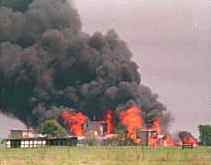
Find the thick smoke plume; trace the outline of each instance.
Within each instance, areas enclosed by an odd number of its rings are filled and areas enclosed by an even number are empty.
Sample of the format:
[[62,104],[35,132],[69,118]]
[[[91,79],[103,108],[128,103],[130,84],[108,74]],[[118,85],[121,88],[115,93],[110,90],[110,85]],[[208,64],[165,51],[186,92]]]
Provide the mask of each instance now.
[[40,122],[49,118],[57,117],[62,112],[65,107],[73,108],[85,114],[91,119],[100,119],[106,110],[112,110],[114,114],[119,112],[119,110],[131,103],[141,107],[145,122],[149,121],[156,116],[161,117],[164,129],[169,121],[169,116],[165,111],[165,107],[158,100],[158,96],[152,93],[150,89],[142,84],[137,64],[131,60],[132,55],[125,42],[120,39],[115,31],[111,30],[104,34],[97,32],[92,35],[85,33],[81,30],[81,22],[77,10],[66,0],[0,0],[0,107],[1,111],[7,114],[11,114],[23,122],[28,126],[37,127]]

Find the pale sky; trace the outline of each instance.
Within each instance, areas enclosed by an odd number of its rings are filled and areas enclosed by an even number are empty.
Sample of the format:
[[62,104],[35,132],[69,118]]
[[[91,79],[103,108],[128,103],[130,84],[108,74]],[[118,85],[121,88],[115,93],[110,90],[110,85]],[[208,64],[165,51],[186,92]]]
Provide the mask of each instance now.
[[[209,9],[211,6],[207,0],[129,0],[75,0],[75,5],[79,11],[83,25],[83,31],[87,32],[91,34],[96,31],[106,32],[107,30],[112,28],[116,30],[122,39],[126,41],[134,55],[134,59],[139,65],[143,83],[149,85],[154,91],[160,95],[160,100],[166,105],[168,110],[173,114],[175,120],[171,128],[172,132],[183,129],[190,131],[196,135],[198,134],[197,126],[200,124],[211,123],[211,105],[209,100],[211,87],[210,85],[211,79],[209,76],[211,72],[210,56],[211,48],[209,44],[209,39],[211,35],[211,14]],[[9,129],[16,127],[20,129],[23,125],[16,121],[0,116],[1,123],[0,128],[0,137],[6,135]]]

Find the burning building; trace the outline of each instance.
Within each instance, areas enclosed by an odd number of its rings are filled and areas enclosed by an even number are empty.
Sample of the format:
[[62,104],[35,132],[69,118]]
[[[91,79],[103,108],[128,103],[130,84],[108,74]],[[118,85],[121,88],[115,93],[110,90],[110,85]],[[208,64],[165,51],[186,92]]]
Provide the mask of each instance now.
[[141,139],[136,135],[138,135],[137,131],[140,130],[143,125],[143,120],[141,116],[141,111],[137,106],[133,106],[131,107],[125,111],[122,111],[120,114],[120,120],[123,126],[125,126],[127,131],[127,138],[132,140],[132,142],[136,144],[140,144],[141,143]]
[[[70,146],[80,144],[89,144],[89,138],[92,137],[92,140],[96,140],[97,144],[110,144],[106,142],[110,141],[109,140],[117,138],[121,134],[115,134],[115,130],[116,124],[114,121],[114,115],[111,111],[107,111],[104,116],[102,120],[94,121],[89,120],[87,116],[80,112],[68,111],[63,111],[60,116],[64,125],[68,131],[69,136],[63,137],[51,137],[45,136],[38,134],[33,130],[12,130],[11,133],[10,138],[6,140],[6,144],[7,148],[16,148],[18,147],[25,148],[42,147],[47,145],[51,145]],[[133,104],[126,109],[120,112],[118,117],[123,128],[124,132],[124,144],[145,145],[149,146],[152,148],[156,148],[160,146],[165,147],[172,147],[176,146],[175,140],[171,136],[170,134],[163,134],[161,128],[160,124],[160,120],[157,116],[151,122],[146,124],[143,119],[142,114],[142,110]],[[194,148],[197,144],[197,140],[189,133],[184,131],[179,133],[179,136],[182,142],[181,147],[189,147]],[[132,143],[126,143],[130,141]]]
[[161,122],[159,117],[154,117],[151,122],[146,123],[144,120],[141,108],[136,105],[132,104],[129,106],[121,110],[120,113],[117,113],[119,122],[115,122],[115,114],[110,110],[105,112],[104,116],[102,120],[94,121],[89,120],[85,115],[80,112],[63,112],[62,114],[63,122],[68,130],[70,135],[78,137],[82,139],[85,139],[90,136],[90,135],[96,139],[104,140],[108,140],[119,136],[115,131],[117,125],[116,124],[120,123],[123,128],[125,136],[124,141],[129,141],[133,144],[138,145],[142,145],[144,144],[154,148],[158,146],[171,147],[176,145],[173,139],[170,134],[162,134],[161,126]]
[[192,148],[197,146],[198,144],[197,138],[196,140],[191,133],[186,131],[182,131],[180,132],[179,133],[179,137],[182,143],[183,148],[188,147],[192,147]]

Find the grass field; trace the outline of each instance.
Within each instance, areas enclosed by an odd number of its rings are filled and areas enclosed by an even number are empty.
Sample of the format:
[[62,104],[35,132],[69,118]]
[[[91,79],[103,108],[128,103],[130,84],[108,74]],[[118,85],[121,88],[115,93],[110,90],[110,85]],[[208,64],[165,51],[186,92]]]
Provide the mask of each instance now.
[[55,147],[48,148],[28,149],[8,149],[0,148],[0,165],[211,165],[211,148],[201,147],[194,149],[186,149],[182,150],[181,148],[160,148],[155,150],[141,147]]

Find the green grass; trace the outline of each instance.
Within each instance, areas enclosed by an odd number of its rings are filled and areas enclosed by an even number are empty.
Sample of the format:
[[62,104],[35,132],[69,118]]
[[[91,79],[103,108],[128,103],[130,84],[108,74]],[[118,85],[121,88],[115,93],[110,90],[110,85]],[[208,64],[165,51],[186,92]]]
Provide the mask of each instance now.
[[181,148],[167,148],[151,149],[140,147],[52,147],[48,148],[28,149],[8,149],[0,148],[0,165],[211,165],[211,148],[201,147],[194,149],[186,149],[182,150]]

